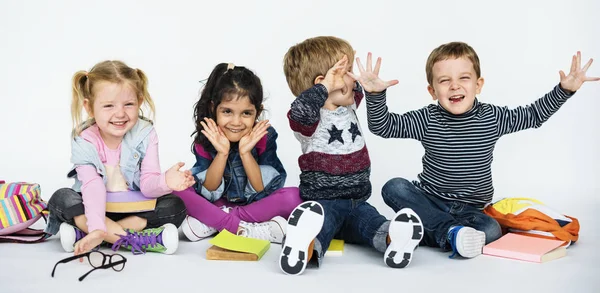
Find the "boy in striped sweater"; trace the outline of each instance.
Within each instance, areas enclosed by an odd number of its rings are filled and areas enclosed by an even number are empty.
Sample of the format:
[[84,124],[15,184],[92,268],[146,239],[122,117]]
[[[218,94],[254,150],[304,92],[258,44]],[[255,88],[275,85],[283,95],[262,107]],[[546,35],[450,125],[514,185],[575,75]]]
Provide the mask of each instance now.
[[411,138],[421,141],[425,151],[423,158],[423,170],[413,182],[400,178],[392,178],[381,188],[384,201],[395,211],[408,207],[416,211],[423,220],[425,231],[421,244],[453,251],[451,258],[458,254],[466,258],[472,258],[482,253],[482,246],[501,237],[501,229],[497,221],[483,213],[482,209],[492,200],[493,190],[491,168],[494,147],[500,136],[530,128],[538,128],[546,121],[587,81],[596,81],[600,78],[586,77],[586,71],[592,63],[591,59],[581,68],[581,53],[573,57],[571,69],[568,75],[561,71],[559,84],[542,97],[530,105],[512,109],[479,102],[476,96],[481,90],[485,80],[481,77],[479,58],[471,46],[461,42],[452,42],[440,46],[431,52],[426,65],[429,94],[439,102],[401,115],[389,112],[386,103],[386,88],[398,81],[384,82],[378,76],[381,59],[377,60],[374,70],[371,64],[371,53],[367,58],[366,71],[357,57],[360,76],[351,75],[363,85],[367,98],[368,127],[374,134],[386,138]]
[[297,207],[289,217],[286,236],[280,256],[280,268],[287,274],[296,275],[302,273],[312,256],[318,267],[334,236],[349,243],[368,245],[385,254],[384,261],[389,267],[402,268],[410,263],[413,251],[422,238],[422,225],[416,213],[409,209],[398,210],[391,222],[366,201],[371,196],[370,161],[363,134],[355,112],[363,97],[362,88],[348,73],[352,71],[353,50],[349,43],[336,37],[315,37],[291,47],[284,58],[284,70],[289,87],[296,97],[288,114],[290,126],[301,145],[302,154],[299,158],[300,174],[300,195],[305,202]]

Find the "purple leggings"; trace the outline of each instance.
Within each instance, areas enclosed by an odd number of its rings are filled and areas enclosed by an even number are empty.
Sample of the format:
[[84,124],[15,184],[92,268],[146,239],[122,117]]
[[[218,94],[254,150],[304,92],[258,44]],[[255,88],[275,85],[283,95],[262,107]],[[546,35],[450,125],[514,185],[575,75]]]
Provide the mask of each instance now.
[[[299,189],[296,187],[285,187],[277,190],[266,197],[260,200],[247,205],[239,205],[228,202],[224,196],[213,203],[210,202],[201,195],[197,194],[195,190],[191,187],[182,191],[173,191],[173,193],[182,199],[186,206],[188,215],[198,220],[203,223],[220,231],[225,229],[236,235],[240,221],[255,223],[268,221],[277,215],[287,219],[295,207],[299,205],[302,201],[299,195]],[[220,207],[225,206],[232,208],[229,213],[224,212]]]

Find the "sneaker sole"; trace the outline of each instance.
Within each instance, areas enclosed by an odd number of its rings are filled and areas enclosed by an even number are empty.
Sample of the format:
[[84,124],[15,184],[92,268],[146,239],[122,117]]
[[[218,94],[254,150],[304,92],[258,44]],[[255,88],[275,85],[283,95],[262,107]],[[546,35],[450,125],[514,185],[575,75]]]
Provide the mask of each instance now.
[[[411,208],[404,208],[397,212],[390,224],[389,229],[390,244],[384,254],[384,263],[390,267],[395,268],[403,268],[409,265],[412,259],[413,253],[423,237],[423,226],[420,218]],[[401,259],[399,263],[397,260],[401,254]]]
[[[457,250],[459,254],[463,257],[468,258],[472,258],[482,254],[482,250],[485,244],[485,233],[472,228],[465,227],[460,230],[457,235],[457,240],[460,239],[460,241],[457,241]],[[461,244],[459,247],[459,243]]]
[[[280,268],[284,273],[291,275],[297,275],[302,273],[306,268],[308,261],[308,249],[311,243],[321,230],[324,220],[324,212],[323,208],[319,203],[310,201],[303,203],[296,207],[292,212],[288,220],[287,231],[287,235],[280,254],[280,258],[279,262]],[[290,267],[290,259],[296,263]]]
[[59,228],[60,238],[61,244],[65,252],[73,252],[74,250],[75,241],[76,237],[75,232],[73,226],[70,225],[66,223],[61,223],[60,227]]

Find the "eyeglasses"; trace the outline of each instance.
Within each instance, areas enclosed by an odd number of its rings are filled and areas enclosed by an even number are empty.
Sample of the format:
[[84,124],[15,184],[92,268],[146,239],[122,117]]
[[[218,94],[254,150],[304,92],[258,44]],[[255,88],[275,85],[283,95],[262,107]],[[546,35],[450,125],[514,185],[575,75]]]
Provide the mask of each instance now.
[[99,251],[91,251],[86,253],[66,258],[57,262],[53,268],[51,276],[53,277],[57,266],[62,263],[67,263],[73,260],[81,258],[86,257],[88,261],[94,268],[79,278],[79,281],[81,281],[88,275],[97,269],[104,269],[111,268],[115,271],[119,272],[123,270],[124,267],[127,260],[123,255],[117,254],[108,255]]

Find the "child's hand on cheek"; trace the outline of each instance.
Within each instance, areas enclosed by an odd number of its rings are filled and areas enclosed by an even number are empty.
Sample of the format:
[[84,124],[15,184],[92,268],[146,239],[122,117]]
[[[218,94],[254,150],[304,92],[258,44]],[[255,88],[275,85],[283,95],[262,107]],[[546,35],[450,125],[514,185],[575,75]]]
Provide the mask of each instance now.
[[179,162],[166,171],[165,176],[166,183],[170,190],[181,191],[186,189],[191,186],[195,183],[195,181],[189,170],[184,171],[180,171],[180,168],[184,166],[184,162]]
[[201,130],[201,133],[204,134],[211,143],[217,152],[223,155],[229,155],[230,144],[229,140],[224,134],[221,129],[217,125],[213,119],[205,117],[201,124],[204,130]]
[[267,130],[270,125],[269,120],[264,120],[255,124],[251,132],[250,132],[240,139],[239,146],[239,151],[240,155],[244,155],[250,153],[251,151],[262,137],[267,134]]

